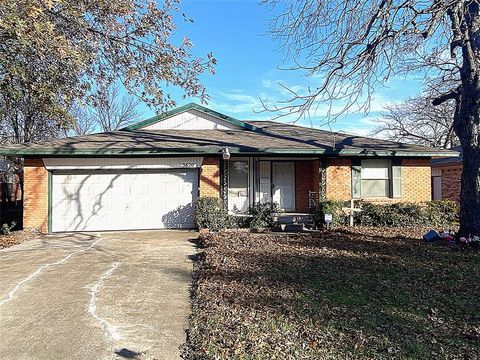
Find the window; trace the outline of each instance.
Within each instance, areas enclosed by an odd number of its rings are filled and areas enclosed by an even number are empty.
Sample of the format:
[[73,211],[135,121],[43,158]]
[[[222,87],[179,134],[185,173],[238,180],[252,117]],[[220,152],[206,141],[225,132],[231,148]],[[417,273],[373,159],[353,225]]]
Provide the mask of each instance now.
[[388,197],[390,193],[390,169],[391,165],[389,160],[361,160],[361,197]]
[[247,189],[248,183],[248,161],[229,161],[229,189]]
[[362,159],[352,159],[352,196],[355,198],[366,198],[383,197],[402,198],[402,172],[401,159],[395,158],[391,160],[387,159]]
[[228,161],[228,210],[234,212],[247,212],[249,202],[248,191],[249,180],[248,161],[239,160]]

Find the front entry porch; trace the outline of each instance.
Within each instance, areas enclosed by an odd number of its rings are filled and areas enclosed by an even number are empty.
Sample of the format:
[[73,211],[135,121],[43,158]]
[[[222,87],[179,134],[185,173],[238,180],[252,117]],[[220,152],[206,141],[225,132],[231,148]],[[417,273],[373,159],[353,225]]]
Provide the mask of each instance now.
[[224,169],[223,184],[225,189],[224,196],[230,213],[246,213],[250,205],[267,203],[277,203],[283,212],[304,213],[309,212],[309,198],[313,192],[318,194],[319,188],[319,160],[310,158],[273,158],[251,157],[233,157],[229,160],[224,162],[223,171]]

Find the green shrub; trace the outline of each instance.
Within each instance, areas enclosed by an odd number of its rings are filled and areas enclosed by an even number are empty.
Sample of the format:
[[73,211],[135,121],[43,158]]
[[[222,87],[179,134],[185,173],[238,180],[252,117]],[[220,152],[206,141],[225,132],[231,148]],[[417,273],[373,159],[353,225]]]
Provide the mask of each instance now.
[[249,228],[272,228],[275,222],[275,217],[280,211],[279,206],[275,203],[265,203],[263,204],[256,204],[250,207],[249,206],[248,214],[251,215],[249,222]]
[[[448,200],[442,201],[434,201],[423,203],[416,203],[400,202],[388,204],[375,204],[363,200],[355,201],[355,207],[363,210],[354,214],[354,224],[363,226],[382,227],[426,226],[454,226],[458,224],[459,209],[456,203]],[[350,201],[321,200],[317,205],[315,212],[313,215],[317,226],[325,226],[324,218],[325,214],[332,214],[333,218],[332,225],[336,226],[347,225],[349,222],[349,217],[342,209],[342,207],[350,207]]]
[[197,199],[195,205],[195,225],[200,229],[208,229],[215,232],[230,227],[230,218],[225,208],[221,199],[214,197],[201,197]]
[[401,202],[389,204],[377,204],[361,201],[356,206],[361,207],[362,211],[356,215],[354,219],[356,225],[380,227],[392,227],[415,226],[423,225],[424,226],[437,226],[441,225],[446,226],[455,225],[458,220],[458,208],[455,203],[448,201],[436,201],[424,203],[413,203]]
[[328,200],[320,200],[317,204],[315,211],[313,215],[315,222],[317,226],[325,226],[325,214],[332,214],[332,225],[336,226],[348,224],[348,217],[342,209],[342,207],[349,206],[349,202],[342,201]]
[[244,216],[244,214],[238,214],[238,213],[233,215],[229,215],[229,220],[228,222],[229,228],[236,229],[240,229],[249,228],[250,220],[249,216]]
[[358,205],[363,209],[354,219],[356,224],[367,226],[372,226],[383,227],[388,226],[393,227],[412,226],[418,225],[426,223],[422,212],[422,208],[419,204],[407,203],[405,202],[389,204],[375,204],[366,202],[362,202]]
[[457,203],[453,201],[449,200],[444,200],[440,201],[433,201],[426,203],[425,214],[427,218],[429,223],[435,226],[441,226],[458,225],[459,221],[459,207]]
[[13,220],[9,226],[7,223],[5,223],[3,224],[0,230],[3,235],[10,235],[12,229],[16,226],[16,222],[14,221]]

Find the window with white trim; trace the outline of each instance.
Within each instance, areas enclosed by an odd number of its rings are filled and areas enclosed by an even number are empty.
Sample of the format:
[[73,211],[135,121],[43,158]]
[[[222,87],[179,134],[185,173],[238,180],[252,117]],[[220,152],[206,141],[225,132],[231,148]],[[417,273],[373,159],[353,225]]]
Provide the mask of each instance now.
[[354,198],[398,198],[402,196],[402,185],[401,162],[400,160],[393,161],[389,159],[358,159],[353,161],[352,170],[352,194]]
[[388,197],[390,193],[390,170],[391,162],[388,160],[369,159],[367,160],[362,160],[361,165],[361,193],[362,197]]

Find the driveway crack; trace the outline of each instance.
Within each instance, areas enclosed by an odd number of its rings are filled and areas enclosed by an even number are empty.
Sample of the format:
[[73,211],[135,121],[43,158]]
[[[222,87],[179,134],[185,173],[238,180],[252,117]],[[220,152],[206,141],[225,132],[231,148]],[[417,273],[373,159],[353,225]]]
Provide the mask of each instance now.
[[111,324],[105,319],[101,318],[97,313],[97,304],[96,306],[98,292],[101,287],[106,279],[109,278],[118,266],[120,262],[115,262],[111,264],[111,265],[98,279],[93,285],[90,290],[91,290],[90,295],[91,294],[89,306],[88,311],[93,318],[99,323],[105,334],[107,338],[114,341],[119,340],[122,338],[116,327]]
[[36,270],[27,277],[18,282],[12,290],[8,293],[6,298],[2,299],[0,302],[0,306],[1,306],[10,301],[14,298],[15,293],[19,290],[26,284],[39,275],[47,268],[54,266],[59,265],[69,260],[73,256],[78,254],[89,250],[104,238],[99,238],[87,247],[83,249],[73,252],[69,254],[60,260],[55,262],[43,265]]

